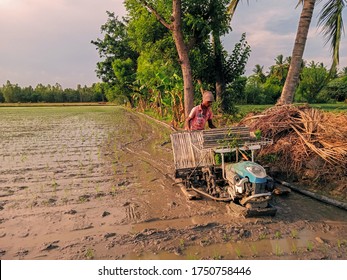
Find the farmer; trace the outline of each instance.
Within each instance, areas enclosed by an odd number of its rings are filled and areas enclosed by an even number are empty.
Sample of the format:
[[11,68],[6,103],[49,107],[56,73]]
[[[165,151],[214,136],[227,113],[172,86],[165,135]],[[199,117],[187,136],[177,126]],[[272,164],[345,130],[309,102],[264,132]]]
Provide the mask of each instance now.
[[205,129],[206,120],[208,123],[209,128],[217,128],[213,125],[212,121],[213,115],[212,111],[210,107],[214,101],[214,97],[211,91],[204,91],[203,96],[203,100],[201,104],[197,106],[194,107],[191,111],[185,123],[185,129],[190,131],[193,130],[201,130]]

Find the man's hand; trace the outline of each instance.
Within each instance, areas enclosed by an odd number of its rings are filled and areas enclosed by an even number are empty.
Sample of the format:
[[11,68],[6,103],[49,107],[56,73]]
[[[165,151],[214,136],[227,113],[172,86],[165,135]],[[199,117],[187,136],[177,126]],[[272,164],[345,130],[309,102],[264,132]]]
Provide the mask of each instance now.
[[209,128],[214,129],[212,128],[216,128],[216,127],[213,123],[211,119],[209,119],[208,122]]

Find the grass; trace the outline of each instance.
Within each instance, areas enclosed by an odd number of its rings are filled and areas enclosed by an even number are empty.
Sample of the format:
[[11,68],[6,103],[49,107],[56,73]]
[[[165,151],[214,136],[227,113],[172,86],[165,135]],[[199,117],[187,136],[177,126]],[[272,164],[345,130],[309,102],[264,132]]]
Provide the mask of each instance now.
[[347,103],[341,102],[337,102],[339,103],[329,104],[311,104],[312,107],[320,109],[326,111],[338,112],[342,112],[346,113],[347,111]]

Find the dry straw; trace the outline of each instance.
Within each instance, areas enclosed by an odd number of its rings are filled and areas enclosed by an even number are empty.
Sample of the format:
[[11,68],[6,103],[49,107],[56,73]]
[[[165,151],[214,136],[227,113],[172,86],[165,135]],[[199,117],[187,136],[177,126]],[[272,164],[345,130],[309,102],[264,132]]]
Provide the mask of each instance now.
[[262,136],[274,139],[274,144],[262,150],[261,154],[277,153],[281,159],[283,169],[289,168],[296,172],[310,165],[314,161],[315,166],[320,168],[319,173],[321,174],[335,172],[343,176],[346,171],[347,165],[347,115],[325,112],[306,106],[299,107],[290,105],[273,107],[265,111],[259,116],[246,117],[240,124],[250,126],[251,130],[261,129]]

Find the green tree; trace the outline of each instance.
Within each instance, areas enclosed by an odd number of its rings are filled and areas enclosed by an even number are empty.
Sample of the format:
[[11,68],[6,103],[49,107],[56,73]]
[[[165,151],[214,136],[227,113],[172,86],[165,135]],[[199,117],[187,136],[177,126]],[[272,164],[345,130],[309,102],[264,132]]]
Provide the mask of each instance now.
[[231,114],[237,112],[231,101],[237,99],[232,95],[243,95],[245,88],[247,79],[241,77],[245,71],[245,67],[249,57],[250,53],[250,47],[246,40],[246,35],[243,33],[240,42],[236,44],[233,50],[231,55],[226,59],[224,66],[224,75],[228,90],[226,90],[222,97],[222,111]]
[[319,101],[318,96],[319,93],[326,84],[327,82],[328,72],[324,65],[320,63],[315,63],[313,60],[308,66],[304,67],[300,75],[300,81],[297,89],[296,96],[295,100],[299,102],[315,103]]
[[124,60],[131,59],[135,65],[138,57],[138,53],[131,48],[127,31],[127,23],[123,18],[123,21],[119,20],[114,13],[107,11],[108,18],[106,23],[101,26],[101,32],[104,36],[102,39],[98,38],[96,40],[92,40],[91,43],[95,45],[100,57],[102,61],[97,63],[97,67],[96,72],[98,77],[102,79],[103,82],[109,83],[113,85],[117,83],[117,79],[112,65],[116,59]]
[[159,6],[155,7],[155,3],[151,3],[144,0],[139,0],[145,8],[149,10],[157,19],[161,24],[169,30],[172,34],[175,44],[182,73],[184,86],[184,97],[185,115],[188,116],[189,112],[193,107],[194,91],[191,66],[189,56],[189,45],[190,44],[186,43],[182,25],[183,25],[182,18],[182,0],[172,0],[172,11],[169,18],[165,18],[165,14],[160,14],[160,1],[159,1]]
[[94,94],[94,100],[98,102],[105,102],[105,93],[103,83],[94,83],[92,86],[92,90]]
[[17,85],[19,84],[13,84],[9,81],[8,80],[4,86],[3,85],[2,92],[3,96],[6,103],[15,103],[20,102],[21,98],[21,88]]

